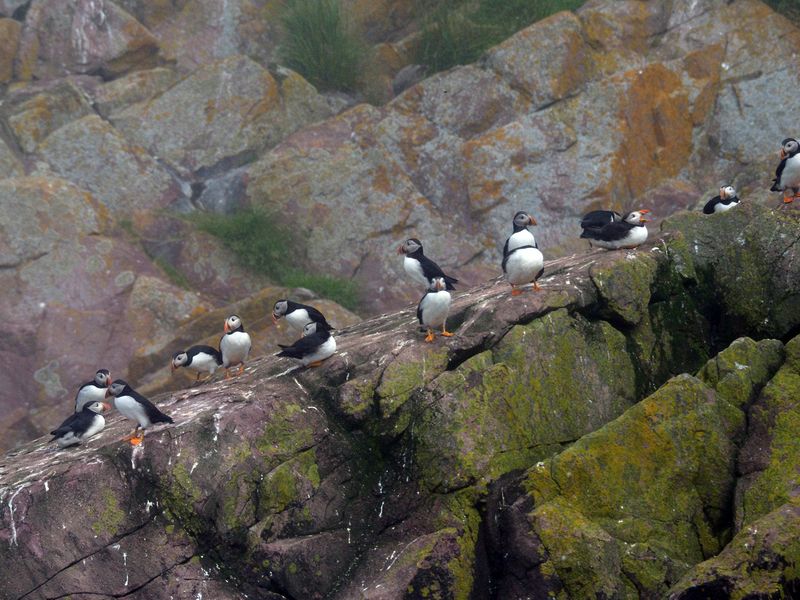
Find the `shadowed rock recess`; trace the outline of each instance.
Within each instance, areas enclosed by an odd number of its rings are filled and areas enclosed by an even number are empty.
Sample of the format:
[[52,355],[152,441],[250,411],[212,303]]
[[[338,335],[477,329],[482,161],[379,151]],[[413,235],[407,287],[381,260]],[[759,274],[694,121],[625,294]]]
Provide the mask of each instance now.
[[153,398],[177,425],[154,430],[137,449],[120,439],[129,427],[116,415],[103,433],[78,449],[56,451],[40,438],[0,460],[0,587],[4,598],[23,599],[67,597],[333,599],[454,598],[773,598],[800,593],[800,444],[800,310],[799,220],[795,209],[745,205],[722,215],[677,214],[637,252],[594,251],[549,262],[542,292],[511,299],[507,285],[497,280],[455,295],[450,325],[457,337],[424,345],[411,308],[337,331],[339,352],[318,369],[297,369],[291,362],[267,356],[252,361],[243,376]]

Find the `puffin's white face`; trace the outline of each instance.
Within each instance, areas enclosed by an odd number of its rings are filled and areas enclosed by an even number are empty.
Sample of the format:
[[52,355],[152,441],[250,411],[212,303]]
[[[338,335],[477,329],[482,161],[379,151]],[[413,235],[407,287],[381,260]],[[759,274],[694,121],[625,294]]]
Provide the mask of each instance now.
[[107,395],[115,396],[115,397],[121,394],[126,385],[125,382],[119,381],[112,383],[109,387],[107,391]]
[[649,221],[644,215],[650,212],[648,209],[641,209],[638,211],[634,211],[629,213],[625,216],[624,220],[628,223],[638,225]]
[[537,225],[535,219],[523,211],[518,211],[513,220],[513,226],[523,228],[529,225]]
[[398,249],[398,253],[409,254],[413,253],[422,248],[422,245],[419,239],[414,238],[410,238],[403,243]]
[[782,159],[793,156],[800,152],[800,143],[796,140],[792,138],[786,138],[782,143],[782,147],[780,153],[781,160]]
[[288,302],[285,300],[279,300],[274,304],[272,316],[275,321],[287,313],[288,309]]
[[312,321],[306,324],[303,329],[303,337],[316,333],[317,329],[317,323]]
[[446,283],[444,278],[440,277],[436,277],[431,280],[429,288],[431,291],[436,292],[441,291],[446,289]]
[[720,187],[720,199],[724,200],[736,197],[737,193],[734,187],[730,185]]
[[99,414],[111,408],[109,404],[102,402],[96,401],[98,402],[93,402],[87,405],[86,408],[95,413]]
[[172,369],[173,371],[180,367],[184,366],[188,361],[188,356],[186,352],[178,352],[173,356],[172,363]]
[[109,371],[105,369],[99,369],[96,373],[94,381],[98,386],[103,387],[107,387],[112,382]]
[[224,329],[225,333],[231,332],[236,330],[241,327],[242,323],[241,319],[236,315],[232,315],[226,319]]

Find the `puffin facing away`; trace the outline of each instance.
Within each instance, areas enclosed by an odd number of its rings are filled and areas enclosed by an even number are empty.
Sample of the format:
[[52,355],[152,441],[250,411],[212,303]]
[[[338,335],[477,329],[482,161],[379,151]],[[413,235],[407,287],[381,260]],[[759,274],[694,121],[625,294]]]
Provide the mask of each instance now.
[[422,244],[419,239],[414,238],[410,238],[403,243],[397,250],[398,254],[405,254],[403,265],[406,272],[412,280],[428,289],[433,278],[440,277],[446,281],[446,290],[455,290],[454,285],[458,280],[445,274],[437,264],[424,255]]
[[303,336],[290,346],[278,345],[282,350],[275,356],[282,357],[288,357],[298,359],[302,362],[303,366],[317,367],[326,359],[333,355],[336,350],[336,342],[329,329],[320,323],[312,322],[306,325],[303,330]]
[[161,411],[145,397],[134,390],[124,380],[117,380],[107,389],[107,396],[114,396],[114,404],[117,410],[126,417],[137,422],[137,426],[128,438],[132,445],[138,445],[142,443],[147,428],[154,424],[161,423],[174,423],[173,419]]
[[226,371],[225,379],[230,378],[230,367],[236,365],[241,365],[236,374],[237,376],[244,372],[244,364],[248,357],[251,347],[251,340],[249,335],[245,331],[240,317],[236,315],[231,315],[226,320],[224,326],[225,335],[222,336],[219,344],[222,360],[222,365]]
[[535,291],[541,290],[536,280],[544,273],[544,265],[543,256],[532,233],[527,229],[528,225],[536,225],[535,219],[523,211],[518,211],[514,217],[513,222],[513,234],[506,240],[503,251],[502,269],[506,278],[512,287],[512,296],[520,295],[522,291],[517,286],[532,283]]
[[432,279],[428,290],[419,302],[417,310],[417,317],[421,325],[427,327],[428,331],[425,342],[433,342],[435,338],[433,328],[442,327],[441,335],[445,337],[452,337],[454,334],[446,330],[446,321],[449,311],[451,303],[451,296],[446,287],[446,280],[440,276]]
[[276,324],[281,317],[285,317],[287,322],[292,327],[297,331],[302,332],[306,324],[313,322],[319,323],[329,330],[333,329],[326,320],[325,316],[316,308],[286,299],[281,299],[276,302],[273,308],[272,315],[272,321]]
[[719,188],[719,195],[713,198],[706,203],[703,209],[703,214],[712,214],[726,211],[738,205],[739,201],[735,188],[731,185],[726,185]]
[[79,412],[75,412],[69,417],[56,429],[50,432],[54,437],[50,441],[56,441],[61,448],[79,444],[102,431],[105,426],[105,420],[101,413],[110,410],[111,406],[105,402],[93,401],[85,404]]
[[199,381],[202,373],[207,373],[206,380],[213,376],[217,368],[222,365],[222,357],[219,351],[211,346],[203,345],[196,345],[189,348],[188,350],[175,353],[172,358],[171,367],[173,375],[178,368],[183,367],[190,369],[196,372],[196,381]]
[[621,220],[609,223],[599,228],[584,229],[580,237],[591,240],[593,244],[606,249],[616,249],[623,248],[630,249],[635,248],[646,241],[648,234],[645,224],[649,220],[643,216],[651,211],[647,209],[626,213]]
[[101,402],[105,399],[106,389],[112,382],[110,374],[107,369],[98,369],[93,380],[82,385],[78,390],[75,401],[75,413],[80,412],[86,404],[93,402]]
[[788,138],[783,140],[780,155],[781,161],[776,169],[775,176],[770,191],[783,191],[783,203],[790,203],[796,198],[800,197],[800,144],[795,138]]

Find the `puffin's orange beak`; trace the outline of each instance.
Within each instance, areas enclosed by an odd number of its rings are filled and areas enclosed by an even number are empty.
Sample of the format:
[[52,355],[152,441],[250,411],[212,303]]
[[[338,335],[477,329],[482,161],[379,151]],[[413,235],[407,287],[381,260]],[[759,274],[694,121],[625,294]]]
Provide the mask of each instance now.
[[174,363],[174,362],[170,362],[171,370],[172,373],[173,375],[177,368]]
[[277,324],[278,320],[278,316],[277,318],[273,312],[272,316],[272,320],[274,324]]
[[647,214],[651,212],[649,209],[640,209],[639,212],[645,214]]
[[725,190],[725,188],[721,188],[720,187],[719,192],[720,199],[725,200],[727,199],[727,194]]
[[112,408],[111,404],[105,402],[101,404],[103,405],[105,411],[109,410],[113,409]]
[[230,329],[227,320],[224,324],[224,332],[227,333],[228,333]]
[[111,396],[110,387],[106,390],[105,396],[107,398]]
[[783,160],[786,158],[786,153],[784,149],[782,147],[779,153],[780,159]]
[[529,224],[533,226],[536,226],[537,224],[536,220],[531,216],[529,216]]
[[106,387],[108,388],[113,384],[113,380],[109,379],[109,380]]
[[397,250],[397,254],[402,254],[404,253],[403,249],[403,245],[400,245]]

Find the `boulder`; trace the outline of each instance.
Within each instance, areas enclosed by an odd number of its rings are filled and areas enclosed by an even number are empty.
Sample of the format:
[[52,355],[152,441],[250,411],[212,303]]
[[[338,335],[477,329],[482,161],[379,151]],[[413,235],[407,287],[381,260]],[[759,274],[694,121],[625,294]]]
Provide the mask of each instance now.
[[160,67],[154,69],[135,71],[129,74],[99,86],[95,91],[92,98],[94,106],[100,115],[106,118],[134,104],[147,101],[164,92],[178,80],[178,74],[171,69]]
[[10,17],[19,9],[29,2],[31,0],[0,0],[0,16]]
[[21,27],[18,21],[11,19],[0,18],[0,84],[10,81],[13,76],[13,66],[20,37]]
[[25,174],[24,166],[4,140],[0,137],[0,172],[6,177],[13,177],[23,175]]

